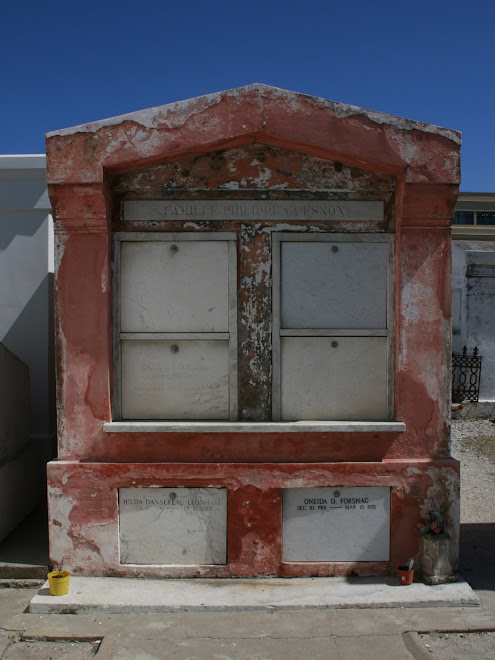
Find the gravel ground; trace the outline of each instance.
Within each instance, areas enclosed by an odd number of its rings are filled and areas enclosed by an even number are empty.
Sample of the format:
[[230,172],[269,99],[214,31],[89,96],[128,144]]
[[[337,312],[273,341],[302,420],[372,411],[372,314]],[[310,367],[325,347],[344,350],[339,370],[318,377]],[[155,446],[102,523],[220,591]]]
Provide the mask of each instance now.
[[466,660],[470,658],[477,658],[481,657],[485,660],[491,660],[495,658],[495,634],[491,632],[484,632],[474,633],[466,632],[464,633],[438,633],[420,634],[419,639],[425,650],[432,654],[432,656],[438,660]]
[[452,455],[461,462],[461,523],[495,523],[495,423],[488,420],[454,420],[452,424]]
[[90,642],[74,642],[64,641],[60,642],[48,641],[20,641],[8,647],[4,655],[2,655],[2,660],[68,660],[91,660],[95,655],[98,649],[98,645]]

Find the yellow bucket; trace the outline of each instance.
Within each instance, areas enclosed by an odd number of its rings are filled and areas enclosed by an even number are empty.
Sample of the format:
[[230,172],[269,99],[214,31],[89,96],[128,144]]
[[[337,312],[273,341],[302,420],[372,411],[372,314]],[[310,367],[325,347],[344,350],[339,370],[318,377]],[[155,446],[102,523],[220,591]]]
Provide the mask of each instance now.
[[49,588],[50,594],[53,596],[62,596],[67,594],[69,590],[69,582],[71,573],[67,571],[53,571],[48,574]]

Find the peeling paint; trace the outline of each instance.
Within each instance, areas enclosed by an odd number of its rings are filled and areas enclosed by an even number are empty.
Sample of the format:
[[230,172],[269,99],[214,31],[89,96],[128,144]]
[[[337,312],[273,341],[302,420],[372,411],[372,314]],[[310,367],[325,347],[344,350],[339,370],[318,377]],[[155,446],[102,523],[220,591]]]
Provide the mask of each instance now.
[[[460,145],[460,136],[459,132],[388,114],[364,109],[357,106],[333,102],[323,98],[313,97],[258,83],[254,83],[243,87],[228,90],[135,112],[48,133],[46,137],[59,136],[68,136],[80,132],[95,132],[104,127],[108,127],[128,121],[135,122],[148,129],[164,124],[174,128],[178,127],[174,119],[177,115],[186,117],[183,123],[200,108],[217,104],[222,100],[222,96],[241,97],[253,91],[260,93],[260,97],[266,96],[271,99],[282,101],[289,107],[297,110],[299,99],[304,99],[317,106],[331,110],[340,118],[356,115],[363,115],[379,126],[385,125],[392,125],[402,130],[418,130],[441,135],[455,142]],[[248,127],[243,123],[243,128]]]
[[395,190],[396,181],[393,177],[353,166],[341,166],[340,170],[327,160],[259,143],[247,146],[222,150],[186,157],[164,165],[156,165],[145,170],[130,171],[114,176],[112,183],[114,188],[123,192],[159,193],[161,189],[213,190],[217,189],[230,190],[244,189],[255,190],[308,190],[321,193],[365,190],[370,194]]
[[107,274],[105,271],[101,273],[101,289],[102,293],[106,293],[107,289]]
[[[281,558],[282,488],[321,486],[387,485],[392,488],[391,515],[392,555],[389,562],[353,563],[351,570],[360,575],[387,573],[409,556],[418,556],[420,539],[415,525],[425,509],[418,506],[439,493],[454,518],[458,491],[458,463],[452,460],[431,462],[406,460],[389,463],[278,464],[275,470],[273,465],[222,464],[196,465],[195,474],[190,473],[190,464],[118,464],[65,462],[61,465],[49,464],[49,488],[50,516],[61,524],[52,527],[54,535],[60,530],[67,530],[52,547],[52,560],[77,573],[111,575],[202,576],[206,577],[227,576],[247,577],[253,575],[342,575],[348,573],[349,566],[340,562],[299,564],[283,564]],[[120,565],[117,552],[118,522],[116,515],[116,489],[131,484],[144,487],[152,485],[217,486],[222,483],[229,487],[229,564],[224,566],[200,566],[196,567]],[[87,493],[100,492],[100,499],[88,514],[87,507]],[[66,487],[61,486],[60,479],[66,472],[70,475]]]

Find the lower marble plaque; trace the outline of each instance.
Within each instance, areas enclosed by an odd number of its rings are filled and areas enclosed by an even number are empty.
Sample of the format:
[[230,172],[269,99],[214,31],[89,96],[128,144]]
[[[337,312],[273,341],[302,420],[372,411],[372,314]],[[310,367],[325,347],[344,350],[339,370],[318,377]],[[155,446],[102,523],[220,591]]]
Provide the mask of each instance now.
[[120,560],[122,564],[194,565],[201,564],[226,564],[227,518],[227,488],[120,488],[119,493],[120,547]]
[[225,420],[229,418],[229,340],[177,340],[136,340],[122,341],[122,419],[212,419]]
[[390,525],[390,489],[386,487],[325,487],[323,488],[301,488],[285,489],[283,495],[283,561],[291,562],[348,561],[389,561]]

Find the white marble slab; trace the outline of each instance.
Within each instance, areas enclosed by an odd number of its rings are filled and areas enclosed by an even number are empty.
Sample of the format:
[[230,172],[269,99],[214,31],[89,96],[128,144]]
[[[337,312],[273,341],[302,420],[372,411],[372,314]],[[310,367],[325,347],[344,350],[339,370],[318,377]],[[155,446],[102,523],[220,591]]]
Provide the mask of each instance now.
[[121,276],[120,293],[121,315],[121,332],[228,332],[229,286],[228,241],[123,241],[121,249]]
[[387,327],[387,262],[388,246],[386,242],[291,242],[282,242],[281,249],[281,328],[301,328],[313,329],[324,328],[382,329]]
[[315,488],[285,489],[283,493],[283,561],[292,562],[345,561],[389,561],[390,523],[390,489],[386,487],[325,487]]
[[130,340],[122,341],[122,384],[121,388],[122,402],[122,418],[127,419],[209,419],[224,420],[229,418],[229,342],[222,340],[206,340],[177,339],[173,340]]
[[227,530],[227,488],[120,488],[119,495],[120,554],[122,564],[192,565],[205,564],[226,564]]
[[348,337],[335,336],[331,337],[281,337],[281,419],[290,421],[301,420],[384,420],[387,416],[387,394],[388,382],[387,359],[387,337]]

